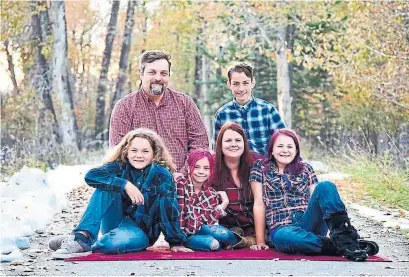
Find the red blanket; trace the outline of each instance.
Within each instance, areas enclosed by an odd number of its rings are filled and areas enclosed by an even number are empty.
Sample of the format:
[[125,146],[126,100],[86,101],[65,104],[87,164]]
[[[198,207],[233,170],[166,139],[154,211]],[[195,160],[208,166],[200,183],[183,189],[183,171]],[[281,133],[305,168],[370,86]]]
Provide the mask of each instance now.
[[[155,251],[146,251],[115,255],[109,255],[97,253],[93,253],[86,256],[71,258],[65,260],[68,261],[116,261],[161,260],[242,260],[299,260],[322,261],[348,261],[346,258],[333,256],[311,256],[295,254],[294,255],[286,254],[278,252],[273,249],[268,250],[254,251],[249,249],[233,250],[227,250],[212,252],[201,252],[197,251],[192,253],[178,252],[170,252],[169,250],[161,249],[155,249]],[[391,260],[378,256],[370,256],[366,261],[373,262],[390,262]]]

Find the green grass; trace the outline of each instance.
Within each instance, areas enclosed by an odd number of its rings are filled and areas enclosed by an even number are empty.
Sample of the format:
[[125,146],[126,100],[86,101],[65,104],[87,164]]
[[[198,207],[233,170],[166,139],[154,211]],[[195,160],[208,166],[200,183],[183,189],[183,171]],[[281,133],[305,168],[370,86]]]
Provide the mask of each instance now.
[[343,172],[350,174],[354,180],[363,184],[366,192],[373,198],[380,201],[390,207],[395,208],[402,208],[409,211],[409,170],[400,168],[397,166],[386,157],[372,157],[364,155],[360,155],[349,159],[346,158],[341,160],[338,157],[337,162],[341,167]]

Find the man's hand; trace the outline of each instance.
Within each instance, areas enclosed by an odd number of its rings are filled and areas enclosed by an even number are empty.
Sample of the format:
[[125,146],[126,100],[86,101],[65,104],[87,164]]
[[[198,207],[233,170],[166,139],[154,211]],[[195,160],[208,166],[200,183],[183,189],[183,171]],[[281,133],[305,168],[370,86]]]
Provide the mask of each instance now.
[[173,246],[171,249],[172,252],[195,252],[191,249],[187,248],[183,246]]
[[250,249],[253,250],[265,250],[269,249],[269,246],[264,243],[258,243],[255,245],[250,246]]
[[144,198],[142,194],[138,188],[130,182],[127,182],[126,186],[125,184],[125,191],[130,198],[133,204],[138,204],[136,205],[144,204]]

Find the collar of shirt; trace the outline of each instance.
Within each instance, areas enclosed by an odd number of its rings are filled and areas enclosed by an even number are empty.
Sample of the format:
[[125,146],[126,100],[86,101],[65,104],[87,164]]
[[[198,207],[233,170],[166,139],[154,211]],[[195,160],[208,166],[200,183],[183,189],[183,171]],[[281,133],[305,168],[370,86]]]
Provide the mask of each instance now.
[[192,181],[190,176],[187,176],[187,183],[186,187],[187,191],[189,197],[195,196],[199,197],[205,192],[203,191],[207,191],[209,185],[208,182],[202,185],[202,189],[197,195],[194,189],[194,185]]
[[276,175],[281,176],[285,175],[289,173],[288,170],[287,166],[284,170],[284,173],[279,173],[278,167],[276,166],[274,162],[271,162],[271,169]]
[[248,110],[250,107],[252,103],[253,101],[254,103],[254,98],[252,95],[251,98],[245,105],[242,105],[237,102],[235,98],[233,100],[234,106],[239,109],[241,109]]
[[129,162],[127,162],[125,168],[126,172],[129,172],[129,174],[132,179],[134,183],[133,184],[139,188],[141,187],[137,185],[137,181],[140,177],[144,175],[144,173],[148,171],[152,164],[149,165],[143,169],[137,169],[132,166]]
[[[156,107],[162,106],[165,106],[168,102],[169,104],[169,98],[170,96],[168,92],[169,88],[166,88],[164,92],[163,91],[163,96],[159,103],[160,104]],[[153,102],[151,103],[156,105],[153,100],[149,97],[151,95],[145,91],[144,90],[143,88],[140,88],[140,91],[144,100],[148,102]]]
[[284,173],[279,173],[278,168],[272,161],[271,166],[271,167],[273,171],[278,176],[279,176],[282,181],[284,181],[286,190],[289,191],[292,186],[292,184],[287,175],[289,174],[287,166],[284,170]]

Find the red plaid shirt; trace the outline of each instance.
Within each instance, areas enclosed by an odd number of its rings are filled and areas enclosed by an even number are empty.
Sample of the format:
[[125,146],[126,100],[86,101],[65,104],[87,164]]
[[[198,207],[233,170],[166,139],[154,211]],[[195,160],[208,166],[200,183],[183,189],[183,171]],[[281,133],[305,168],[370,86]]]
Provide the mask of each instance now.
[[[231,177],[228,177],[224,184],[225,184],[225,191],[229,199],[229,204],[225,211],[227,215],[220,220],[220,224],[225,226],[229,228],[238,226],[243,229],[245,236],[251,236],[255,234],[254,221],[253,211],[253,207],[254,199],[250,188],[250,194],[243,197],[242,196],[245,190],[241,187],[237,187]],[[263,156],[255,152],[251,152],[252,156],[252,164],[257,160],[261,159]],[[247,183],[242,186],[251,186]],[[217,184],[212,185],[218,189]]]
[[202,225],[212,225],[217,224],[219,219],[226,214],[225,213],[220,206],[219,196],[217,192],[207,183],[203,185],[202,189],[199,193],[195,193],[194,186],[189,177],[181,176],[176,179],[177,193],[177,197],[181,212],[180,219],[180,225],[182,230],[189,235],[197,233],[200,229]]
[[236,186],[234,182],[229,177],[225,183],[226,189],[226,193],[229,199],[229,204],[226,209],[227,215],[220,220],[220,224],[225,226],[229,228],[232,227],[237,226],[243,229],[245,236],[255,235],[254,223],[253,208],[253,198],[252,194],[248,197],[243,197],[246,199],[240,200],[240,196],[243,192],[243,189]]
[[167,88],[158,106],[154,103],[142,89],[140,89],[122,98],[116,103],[111,115],[109,134],[109,145],[112,147],[119,143],[123,136],[133,129],[144,127],[156,131],[163,139],[173,158],[179,171],[184,165],[187,154],[190,150],[198,148],[209,149],[209,143],[206,128],[201,117],[199,110],[189,95]]

